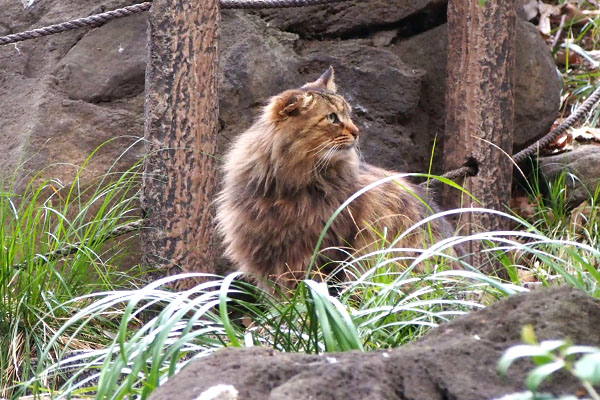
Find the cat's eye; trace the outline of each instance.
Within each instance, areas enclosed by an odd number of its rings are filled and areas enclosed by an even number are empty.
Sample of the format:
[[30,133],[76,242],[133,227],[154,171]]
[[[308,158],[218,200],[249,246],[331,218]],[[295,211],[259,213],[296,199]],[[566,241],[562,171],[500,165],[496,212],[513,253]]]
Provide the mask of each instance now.
[[340,122],[338,115],[335,113],[331,113],[327,115],[328,121],[335,124]]

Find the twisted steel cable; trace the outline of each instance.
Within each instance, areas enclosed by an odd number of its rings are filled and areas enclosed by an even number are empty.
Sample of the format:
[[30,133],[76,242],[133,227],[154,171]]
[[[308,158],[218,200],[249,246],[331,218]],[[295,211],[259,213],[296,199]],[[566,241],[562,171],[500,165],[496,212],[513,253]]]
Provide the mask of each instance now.
[[[144,2],[114,10],[53,25],[0,37],[0,45],[15,43],[26,40],[50,35],[71,30],[89,26],[96,27],[104,24],[111,20],[129,16],[141,12],[147,11],[151,8],[152,2]],[[299,7],[337,3],[349,0],[220,0],[221,9],[254,9]]]
[[[561,124],[539,140],[517,153],[512,158],[514,163],[517,164],[529,157],[538,153],[540,149],[545,148],[578,122],[600,101],[600,84],[591,95],[565,120]],[[477,175],[474,166],[464,165],[459,168],[448,172],[442,176],[445,178],[453,180],[457,178]],[[421,183],[422,186],[431,186],[439,184],[441,182],[434,179]]]
[[[99,26],[111,20],[128,16],[141,12],[147,11],[151,8],[152,2],[145,2],[66,22],[0,37],[0,45],[4,45],[63,32],[88,26]],[[587,100],[568,118],[564,122],[543,138],[513,156],[513,160],[517,163],[534,154],[540,149],[547,146],[581,119],[600,99],[600,85]],[[220,8],[225,9],[256,9],[300,7],[329,4],[343,2],[349,0],[220,0]],[[472,166],[465,165],[442,176],[449,179],[455,179],[462,176],[473,176],[475,172]]]
[[519,152],[513,156],[514,163],[518,163],[522,161],[526,158],[535,154],[542,148],[546,147],[582,119],[585,115],[589,113],[593,107],[597,104],[600,99],[600,84],[592,94],[585,100],[583,104],[556,128],[542,138]]
[[149,10],[151,6],[151,2],[147,2],[128,6],[123,8],[70,21],[31,30],[0,37],[0,45],[14,43],[30,39],[51,35],[57,33],[63,32],[88,26],[99,26],[106,23],[111,20],[128,16],[141,12]]

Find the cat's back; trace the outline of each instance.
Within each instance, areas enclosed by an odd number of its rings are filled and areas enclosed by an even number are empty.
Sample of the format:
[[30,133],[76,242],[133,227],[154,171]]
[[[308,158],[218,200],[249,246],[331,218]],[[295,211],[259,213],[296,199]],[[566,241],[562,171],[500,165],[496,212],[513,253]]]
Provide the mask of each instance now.
[[[374,229],[380,231],[386,229],[391,237],[400,234],[426,218],[438,212],[440,208],[430,199],[431,195],[418,185],[411,182],[404,176],[408,175],[383,169],[363,162],[360,166],[358,180],[361,189],[371,186],[366,192],[357,199],[357,208],[360,212],[362,221],[369,221],[369,229]],[[443,218],[437,218],[430,224],[436,240],[453,236],[454,231],[449,223]],[[415,238],[414,247],[422,246],[422,238]],[[423,230],[416,230],[415,237]]]

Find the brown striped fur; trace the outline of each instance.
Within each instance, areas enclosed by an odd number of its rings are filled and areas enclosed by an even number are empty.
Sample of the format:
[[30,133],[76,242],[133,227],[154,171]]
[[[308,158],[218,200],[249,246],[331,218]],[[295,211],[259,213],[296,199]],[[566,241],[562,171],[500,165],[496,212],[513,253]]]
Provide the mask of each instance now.
[[[289,286],[305,276],[317,241],[325,225],[336,209],[354,193],[370,184],[394,173],[362,162],[357,152],[358,130],[350,118],[351,109],[345,99],[337,94],[333,78],[333,70],[331,66],[319,79],[300,88],[286,91],[270,99],[262,114],[251,127],[236,139],[226,157],[224,165],[224,184],[218,199],[218,222],[226,247],[226,254],[243,272],[262,277],[267,277]],[[353,201],[336,219],[327,234],[321,248],[343,247],[366,251],[375,240],[373,229],[380,231],[386,228],[391,239],[431,213],[415,195],[426,198],[419,187],[401,179],[378,186]],[[402,247],[422,248],[431,240],[425,231],[418,231],[402,240]],[[435,239],[452,235],[452,229],[446,221],[438,219],[430,225]],[[347,257],[343,251],[328,251],[327,257],[340,261]]]

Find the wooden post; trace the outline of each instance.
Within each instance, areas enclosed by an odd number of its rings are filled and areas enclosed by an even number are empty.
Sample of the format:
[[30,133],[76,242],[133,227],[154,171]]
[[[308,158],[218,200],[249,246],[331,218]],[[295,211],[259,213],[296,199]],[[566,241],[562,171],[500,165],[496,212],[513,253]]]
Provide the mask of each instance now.
[[[514,76],[516,7],[521,5],[515,0],[450,0],[448,7],[448,58],[446,108],[446,127],[444,147],[444,170],[448,171],[459,167],[472,158],[478,165],[478,175],[467,179],[464,187],[482,203],[478,204],[465,197],[463,206],[483,207],[505,211],[510,199],[512,165],[509,157],[500,150],[512,155],[512,144],[514,120]],[[468,213],[461,216],[461,226],[466,227],[462,234],[507,229],[507,221],[490,214]],[[481,242],[471,242],[466,252],[473,253],[470,264],[489,273],[495,268],[480,252]],[[457,194],[454,190],[454,207],[458,206]]]
[[141,202],[145,218],[145,228],[142,232],[143,263],[149,267],[163,270],[165,275],[180,272],[214,272],[214,214],[212,204],[216,183],[216,163],[214,157],[216,150],[218,115],[217,77],[219,17],[218,0],[185,1],[165,0],[154,0],[150,11],[148,33],[148,60],[146,72],[145,132],[148,154],[144,162],[143,184]]

